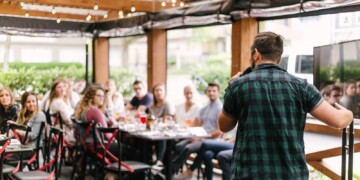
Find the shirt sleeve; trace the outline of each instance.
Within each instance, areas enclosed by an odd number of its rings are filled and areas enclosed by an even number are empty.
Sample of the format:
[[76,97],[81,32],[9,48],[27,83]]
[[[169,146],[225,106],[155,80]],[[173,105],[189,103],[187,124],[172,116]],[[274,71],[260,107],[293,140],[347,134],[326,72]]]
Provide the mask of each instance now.
[[[108,127],[107,124],[106,119],[105,121],[103,113],[97,108],[93,107],[92,107],[87,111],[86,115],[86,119],[88,120],[92,120],[96,122],[98,125],[99,123],[101,127],[106,127],[104,128]],[[111,134],[107,133],[105,135],[107,139],[110,139],[111,138]]]
[[167,102],[166,102],[165,106],[165,110],[164,115],[171,115],[171,116],[175,114],[175,108],[171,103]]
[[146,98],[145,104],[143,104],[147,107],[150,107],[151,104],[153,99],[152,94],[148,93],[147,93]]
[[235,96],[235,91],[238,89],[233,86],[229,86],[231,87],[228,87],[224,95],[223,113],[228,116],[233,117],[231,118],[236,118],[237,111],[236,104],[237,96]]
[[309,112],[311,111],[319,105],[324,100],[321,94],[320,93],[316,88],[316,87],[310,84],[306,84],[306,90],[304,94],[306,104],[307,112]]

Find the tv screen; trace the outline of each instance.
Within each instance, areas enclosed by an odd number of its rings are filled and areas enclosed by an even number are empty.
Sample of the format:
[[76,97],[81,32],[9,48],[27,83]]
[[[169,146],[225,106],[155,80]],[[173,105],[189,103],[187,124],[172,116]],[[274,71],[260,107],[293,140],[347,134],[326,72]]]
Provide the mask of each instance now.
[[359,107],[360,107],[360,49],[360,40],[353,40],[355,41],[344,42],[336,44],[314,47],[313,55],[314,69],[314,85],[322,92],[325,99],[326,100],[324,92],[328,92],[328,98],[331,98],[331,88],[329,91],[329,86],[336,86],[340,87],[340,91],[338,94],[338,102],[343,105],[347,108],[353,111],[354,115],[358,118],[360,113]]

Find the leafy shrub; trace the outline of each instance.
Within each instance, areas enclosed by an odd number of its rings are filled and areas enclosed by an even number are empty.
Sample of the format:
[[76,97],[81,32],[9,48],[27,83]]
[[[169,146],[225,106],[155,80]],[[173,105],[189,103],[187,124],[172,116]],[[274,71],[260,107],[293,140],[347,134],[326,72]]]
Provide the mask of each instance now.
[[[57,68],[63,68],[65,69],[70,67],[83,68],[84,66],[80,63],[75,63],[57,62],[42,63],[36,62],[12,62],[10,63],[9,64],[9,69],[20,69],[24,67],[31,67],[37,70],[43,70]],[[1,68],[3,64],[1,62]]]

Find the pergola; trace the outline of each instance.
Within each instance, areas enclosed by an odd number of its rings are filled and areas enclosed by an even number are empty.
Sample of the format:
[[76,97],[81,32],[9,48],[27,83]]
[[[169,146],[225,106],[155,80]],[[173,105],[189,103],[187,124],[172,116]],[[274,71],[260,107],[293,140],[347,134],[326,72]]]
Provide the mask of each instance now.
[[[155,83],[166,82],[166,64],[167,30],[171,29],[206,26],[224,24],[232,24],[232,56],[231,73],[233,74],[244,69],[249,66],[248,58],[250,54],[249,48],[254,37],[258,30],[258,24],[259,20],[277,19],[304,16],[310,16],[335,13],[356,11],[360,9],[360,0],[254,0],[115,0],[0,0],[0,33],[7,34],[34,36],[63,37],[77,37],[84,36],[93,38],[94,62],[94,82],[104,83],[109,77],[109,37],[123,37],[142,34],[147,36],[148,54],[148,64],[147,69],[149,90]],[[321,165],[315,163],[319,170],[333,178],[339,178],[339,176]],[[319,161],[315,157],[324,157],[320,155],[314,155],[312,160]],[[339,132],[332,132],[338,135]]]

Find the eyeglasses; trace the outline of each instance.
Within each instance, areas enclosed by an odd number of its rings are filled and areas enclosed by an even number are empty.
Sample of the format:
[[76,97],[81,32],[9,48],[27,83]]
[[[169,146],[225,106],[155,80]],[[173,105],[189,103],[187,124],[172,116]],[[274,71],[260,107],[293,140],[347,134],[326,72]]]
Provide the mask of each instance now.
[[342,95],[338,94],[335,94],[330,96],[334,97],[340,97]]
[[96,94],[96,96],[100,98],[104,98],[104,95],[102,95]]
[[134,91],[141,90],[141,88],[134,88]]

